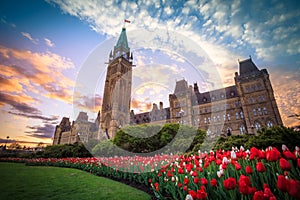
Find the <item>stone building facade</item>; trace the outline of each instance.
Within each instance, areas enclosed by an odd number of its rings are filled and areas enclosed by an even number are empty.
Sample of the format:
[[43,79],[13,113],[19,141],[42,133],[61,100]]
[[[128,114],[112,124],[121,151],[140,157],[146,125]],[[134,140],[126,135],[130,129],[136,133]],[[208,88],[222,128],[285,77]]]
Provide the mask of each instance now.
[[163,123],[170,122],[184,124],[196,127],[207,131],[207,134],[212,135],[216,134],[224,136],[242,134],[256,134],[258,130],[264,127],[270,127],[276,125],[283,125],[275,99],[274,94],[267,70],[265,69],[259,70],[250,57],[250,58],[239,62],[239,71],[234,74],[235,85],[208,92],[200,92],[196,83],[192,86],[184,79],[176,82],[174,93],[169,95],[169,99],[170,107],[158,109],[155,103],[151,112],[141,113],[137,114],[131,113],[131,124],[158,123]]
[[153,104],[152,111],[136,114],[130,110],[133,60],[133,56],[128,45],[126,30],[127,29],[123,28],[116,45],[110,53],[107,69],[101,112],[99,111],[97,119],[94,123],[89,122],[86,113],[81,112],[76,120],[71,124],[68,118],[63,118],[60,124],[56,127],[53,144],[62,144],[73,143],[79,141],[88,141],[89,138],[96,138],[100,140],[113,138],[118,129],[128,125],[176,123],[184,124],[196,127],[206,131],[210,135],[222,135],[227,136],[241,134],[256,134],[260,128],[283,124],[280,116],[267,70],[262,68],[260,71],[251,58],[239,62],[239,72],[236,72],[234,78],[235,84],[227,87],[212,91],[204,92],[199,91],[197,83],[190,85],[184,79],[176,82],[174,93],[169,95],[169,107],[163,108],[162,101],[159,105]]
[[60,144],[72,144],[76,142],[88,142],[90,138],[91,139],[97,139],[98,135],[98,130],[100,118],[100,111],[98,114],[97,119],[93,122],[88,121],[88,116],[86,112],[80,112],[76,120],[71,123],[69,119],[70,118],[63,117],[63,118],[59,125],[56,126],[54,135],[53,144],[53,145]]

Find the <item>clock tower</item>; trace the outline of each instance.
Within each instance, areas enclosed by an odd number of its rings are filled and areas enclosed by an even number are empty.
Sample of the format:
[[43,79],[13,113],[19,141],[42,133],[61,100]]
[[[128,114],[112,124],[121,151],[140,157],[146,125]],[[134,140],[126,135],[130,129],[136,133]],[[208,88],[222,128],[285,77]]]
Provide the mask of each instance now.
[[114,47],[113,51],[110,52],[105,83],[101,113],[100,121],[99,134],[99,139],[103,139],[105,138],[109,139],[114,137],[118,129],[125,126],[129,124],[130,120],[130,108],[131,96],[132,74],[132,64],[133,56],[128,45],[127,37],[126,33],[126,29],[124,26],[120,35],[118,39],[117,43]]

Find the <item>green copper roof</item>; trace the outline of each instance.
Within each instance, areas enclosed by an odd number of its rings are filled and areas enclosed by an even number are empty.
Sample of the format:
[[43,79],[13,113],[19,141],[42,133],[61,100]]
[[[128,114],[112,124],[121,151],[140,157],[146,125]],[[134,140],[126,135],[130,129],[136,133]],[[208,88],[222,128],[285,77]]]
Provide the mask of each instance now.
[[123,48],[127,50],[129,49],[128,44],[126,32],[126,28],[122,28],[122,31],[117,42],[116,47],[116,48],[120,47],[118,48]]

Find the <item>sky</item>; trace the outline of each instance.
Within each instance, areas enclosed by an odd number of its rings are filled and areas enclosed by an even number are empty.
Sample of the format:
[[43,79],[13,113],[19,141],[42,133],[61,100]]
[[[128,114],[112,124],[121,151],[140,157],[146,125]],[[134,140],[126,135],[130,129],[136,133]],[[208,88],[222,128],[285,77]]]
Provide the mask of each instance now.
[[[0,6],[0,142],[5,143],[8,135],[8,142],[18,142],[28,146],[40,143],[51,143],[55,127],[64,116],[75,120],[79,110],[88,112],[90,121],[94,120],[101,106],[106,66],[110,52],[115,44],[126,19],[132,23],[126,23],[126,28],[129,45],[134,56],[132,99],[132,107],[136,113],[151,110],[152,102],[164,101],[164,107],[168,107],[168,95],[174,91],[176,80],[185,79],[190,84],[197,82],[202,92],[212,89],[234,85],[234,74],[238,69],[238,60],[244,60],[250,56],[259,69],[265,68],[268,70],[280,113],[285,126],[299,125],[300,99],[300,3],[295,0],[248,1],[244,0],[223,1],[219,0],[204,1],[90,1],[26,0],[28,1],[2,0]],[[80,88],[83,82],[88,88]]]

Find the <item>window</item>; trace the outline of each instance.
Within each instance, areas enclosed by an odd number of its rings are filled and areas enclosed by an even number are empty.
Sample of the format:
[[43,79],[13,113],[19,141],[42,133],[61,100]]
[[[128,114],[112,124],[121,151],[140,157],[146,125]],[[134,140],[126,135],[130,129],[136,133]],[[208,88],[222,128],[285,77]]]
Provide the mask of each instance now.
[[231,136],[232,132],[232,130],[229,126],[227,129],[227,136]]
[[218,114],[217,119],[217,121],[220,122],[220,116]]
[[228,112],[227,117],[228,121],[230,121],[230,114]]
[[225,94],[223,93],[222,92],[220,96],[222,100],[223,99],[225,98]]
[[208,118],[208,123],[212,122],[211,121],[211,118],[209,116]]
[[212,96],[211,99],[213,102],[215,100],[215,96]]
[[235,92],[233,91],[231,91],[230,95],[233,96],[235,95]]
[[273,124],[270,120],[268,121],[267,122],[267,127],[270,128],[274,125]]
[[240,131],[240,134],[245,134],[246,132],[245,126],[243,124],[239,127]]
[[211,133],[210,129],[207,130],[207,135],[210,135]]
[[226,114],[223,115],[223,119],[225,122],[226,118]]
[[257,89],[260,90],[262,89],[262,87],[261,83],[258,83],[257,85]]
[[264,95],[260,95],[262,96],[258,96],[258,100],[261,102],[265,101]]
[[255,126],[256,130],[262,129],[261,128],[261,124],[259,122],[255,122]]
[[237,121],[239,118],[239,114],[240,113],[236,112],[236,117]]
[[254,107],[253,112],[254,116],[257,116],[257,113],[255,108]]
[[241,110],[240,115],[241,119],[245,118],[244,117],[243,112]]
[[204,118],[204,122],[206,125],[207,121],[207,118],[205,116]]
[[263,107],[263,111],[266,116],[268,113],[267,108],[265,107]]
[[250,91],[250,87],[248,86],[245,87],[246,93],[249,93]]
[[252,86],[252,91],[256,91],[256,85],[254,83]]
[[203,101],[204,102],[208,101],[207,100],[204,96]]
[[213,118],[213,122],[216,123],[217,121],[217,119],[215,115]]
[[262,111],[261,108],[258,108],[258,114],[261,115],[262,115]]

